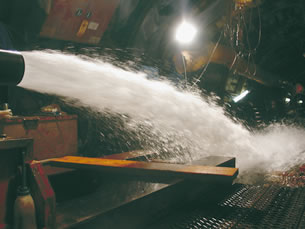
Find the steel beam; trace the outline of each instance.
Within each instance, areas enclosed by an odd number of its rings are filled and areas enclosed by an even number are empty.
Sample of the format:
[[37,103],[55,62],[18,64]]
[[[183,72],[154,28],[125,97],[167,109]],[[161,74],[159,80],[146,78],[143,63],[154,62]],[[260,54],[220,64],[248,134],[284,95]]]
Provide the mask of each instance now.
[[148,177],[152,177],[157,181],[160,177],[160,181],[165,178],[176,179],[185,179],[202,181],[217,182],[224,182],[231,181],[238,176],[238,168],[216,167],[211,166],[189,165],[183,165],[163,163],[145,162],[135,161],[119,160],[96,158],[68,156],[65,157],[52,159],[48,161],[49,165],[60,167],[66,167],[70,168],[83,169],[98,170],[104,172],[111,173],[132,175],[141,177],[143,176]]

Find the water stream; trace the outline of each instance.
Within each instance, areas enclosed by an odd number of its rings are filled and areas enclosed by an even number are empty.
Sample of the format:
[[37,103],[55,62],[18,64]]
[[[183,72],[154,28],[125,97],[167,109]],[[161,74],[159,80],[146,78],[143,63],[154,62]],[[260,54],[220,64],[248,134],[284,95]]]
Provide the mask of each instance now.
[[305,130],[298,127],[275,124],[257,132],[250,132],[240,124],[227,117],[222,108],[202,97],[197,93],[178,89],[169,82],[164,80],[149,79],[145,73],[124,70],[100,59],[87,57],[83,58],[79,56],[52,51],[33,51],[24,53],[26,68],[25,76],[20,86],[35,91],[62,96],[67,103],[77,103],[82,106],[87,106],[94,110],[102,112],[106,111],[121,114],[126,118],[126,126],[135,131],[145,128],[143,137],[152,142],[151,147],[158,151],[167,152],[174,158],[181,160],[193,160],[208,155],[214,155],[237,156],[237,165],[240,169],[241,174],[256,172],[268,172],[276,170],[286,170],[297,164],[305,161],[305,154],[301,153],[305,148]]

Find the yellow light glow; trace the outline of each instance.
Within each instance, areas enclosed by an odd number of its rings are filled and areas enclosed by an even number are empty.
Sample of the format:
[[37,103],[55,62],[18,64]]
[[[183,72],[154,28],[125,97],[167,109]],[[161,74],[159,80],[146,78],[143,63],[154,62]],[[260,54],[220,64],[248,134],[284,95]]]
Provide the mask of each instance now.
[[244,7],[249,7],[253,4],[253,0],[235,0],[236,6],[239,7],[243,8]]

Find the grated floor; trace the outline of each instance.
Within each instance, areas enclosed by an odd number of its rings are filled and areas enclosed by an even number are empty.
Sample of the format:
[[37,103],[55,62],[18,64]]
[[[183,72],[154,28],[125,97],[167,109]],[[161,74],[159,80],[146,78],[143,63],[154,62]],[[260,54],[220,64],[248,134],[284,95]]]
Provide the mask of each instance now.
[[151,227],[151,229],[155,228],[184,229],[217,228],[286,228],[305,228],[305,187],[286,187],[275,185],[251,186],[252,185],[235,184],[232,192],[220,201],[214,203],[204,204],[197,204],[196,207],[184,209],[176,212],[163,221]]

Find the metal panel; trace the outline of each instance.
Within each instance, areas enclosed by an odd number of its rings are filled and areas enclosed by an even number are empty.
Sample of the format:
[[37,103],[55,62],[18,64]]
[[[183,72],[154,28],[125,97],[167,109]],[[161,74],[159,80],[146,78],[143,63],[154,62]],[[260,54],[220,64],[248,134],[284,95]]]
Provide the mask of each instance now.
[[41,228],[51,229],[55,228],[55,213],[56,205],[55,194],[52,187],[49,182],[48,178],[45,173],[40,163],[30,163],[29,166],[30,173],[29,178],[29,185],[35,204],[36,211],[38,227]]
[[34,139],[34,148],[32,154],[27,156],[27,160],[41,160],[49,158],[57,157],[61,157],[67,155],[77,155],[77,116],[34,116],[32,117],[19,117],[10,119],[2,120],[0,123],[0,132],[5,133],[8,137],[19,138],[24,138],[26,137]]
[[88,1],[80,0],[54,0],[53,5],[45,23],[44,24],[40,34],[41,36],[46,37],[59,39],[66,40],[73,40],[78,30],[81,23],[82,19],[80,12],[82,12],[87,8]]
[[79,42],[84,43],[95,44],[99,43],[101,38],[107,27],[120,0],[54,0],[54,4],[40,33],[40,36],[45,37]]

